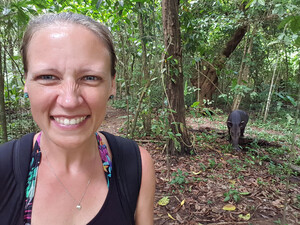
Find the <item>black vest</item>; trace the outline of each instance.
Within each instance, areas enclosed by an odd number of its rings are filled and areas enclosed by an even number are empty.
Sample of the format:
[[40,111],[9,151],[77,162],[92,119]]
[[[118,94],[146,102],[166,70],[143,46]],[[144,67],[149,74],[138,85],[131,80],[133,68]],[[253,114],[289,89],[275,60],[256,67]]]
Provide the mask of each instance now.
[[[113,135],[106,132],[101,132],[105,135],[112,153],[112,176],[109,191],[102,207],[96,216],[90,221],[89,225],[103,224],[118,225],[134,225],[134,216],[139,192],[141,183],[141,176],[142,172],[140,151],[137,145],[134,141]],[[34,133],[26,135],[19,139],[8,142],[0,146],[0,225],[23,225],[23,221],[25,198],[25,191],[29,167],[30,165],[31,155]]]

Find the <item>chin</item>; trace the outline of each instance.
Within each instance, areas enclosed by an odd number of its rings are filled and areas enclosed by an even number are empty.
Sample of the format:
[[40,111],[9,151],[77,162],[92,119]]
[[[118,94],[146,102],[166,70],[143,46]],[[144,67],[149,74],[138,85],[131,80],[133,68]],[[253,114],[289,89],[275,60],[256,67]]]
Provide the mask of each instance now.
[[89,135],[88,136],[86,132],[85,134],[69,135],[65,134],[59,135],[57,134],[52,136],[52,138],[50,135],[48,141],[52,142],[55,145],[65,149],[74,149],[86,144],[91,141],[93,134]]

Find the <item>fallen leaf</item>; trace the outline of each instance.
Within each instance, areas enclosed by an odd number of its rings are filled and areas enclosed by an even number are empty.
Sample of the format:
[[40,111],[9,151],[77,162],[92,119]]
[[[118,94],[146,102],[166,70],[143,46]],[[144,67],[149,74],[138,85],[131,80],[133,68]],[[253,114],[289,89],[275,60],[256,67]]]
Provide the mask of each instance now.
[[228,204],[224,206],[223,209],[224,210],[229,211],[233,211],[237,208],[235,206],[231,204]]
[[202,171],[196,172],[193,171],[192,173],[195,175],[199,175]]
[[241,213],[238,217],[244,220],[248,221],[251,217],[250,213],[246,214],[245,216],[242,214]]
[[246,196],[252,194],[249,192],[240,192],[240,195],[245,195]]
[[234,180],[229,180],[229,182],[233,185],[237,184],[236,183],[236,181]]
[[158,202],[159,205],[164,206],[168,204],[169,202],[170,201],[168,196],[164,196],[166,197],[161,198]]
[[168,213],[169,218],[173,219],[171,220],[177,220],[173,217],[171,217],[173,216]]
[[181,205],[182,207],[184,205],[185,201],[186,200],[182,200]]

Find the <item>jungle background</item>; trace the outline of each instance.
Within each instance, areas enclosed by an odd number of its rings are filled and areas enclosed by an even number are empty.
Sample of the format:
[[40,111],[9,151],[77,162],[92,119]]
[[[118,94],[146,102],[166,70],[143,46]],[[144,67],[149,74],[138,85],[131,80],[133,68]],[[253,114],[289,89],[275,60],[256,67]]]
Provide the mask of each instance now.
[[[70,11],[90,16],[108,26],[113,34],[118,61],[117,68],[117,94],[109,106],[106,119],[100,129],[131,138],[147,148],[152,155],[156,171],[155,224],[300,224],[300,138],[299,116],[300,100],[300,0],[225,0],[213,1],[191,0],[63,0],[0,0],[0,144],[38,129],[31,117],[29,101],[23,96],[23,71],[19,50],[22,34],[30,18],[43,13]],[[242,152],[235,152],[228,140],[226,121],[229,113],[235,109],[245,110],[250,115],[244,138],[240,140]]]

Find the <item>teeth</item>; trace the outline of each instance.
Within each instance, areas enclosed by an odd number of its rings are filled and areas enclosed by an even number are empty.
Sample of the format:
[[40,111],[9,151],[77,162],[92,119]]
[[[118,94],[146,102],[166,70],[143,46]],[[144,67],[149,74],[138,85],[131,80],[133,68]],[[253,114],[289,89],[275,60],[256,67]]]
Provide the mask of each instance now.
[[72,118],[73,119],[61,118],[55,118],[54,116],[55,122],[56,120],[59,124],[66,125],[75,125],[80,123],[87,118],[86,117],[85,115],[84,117]]

